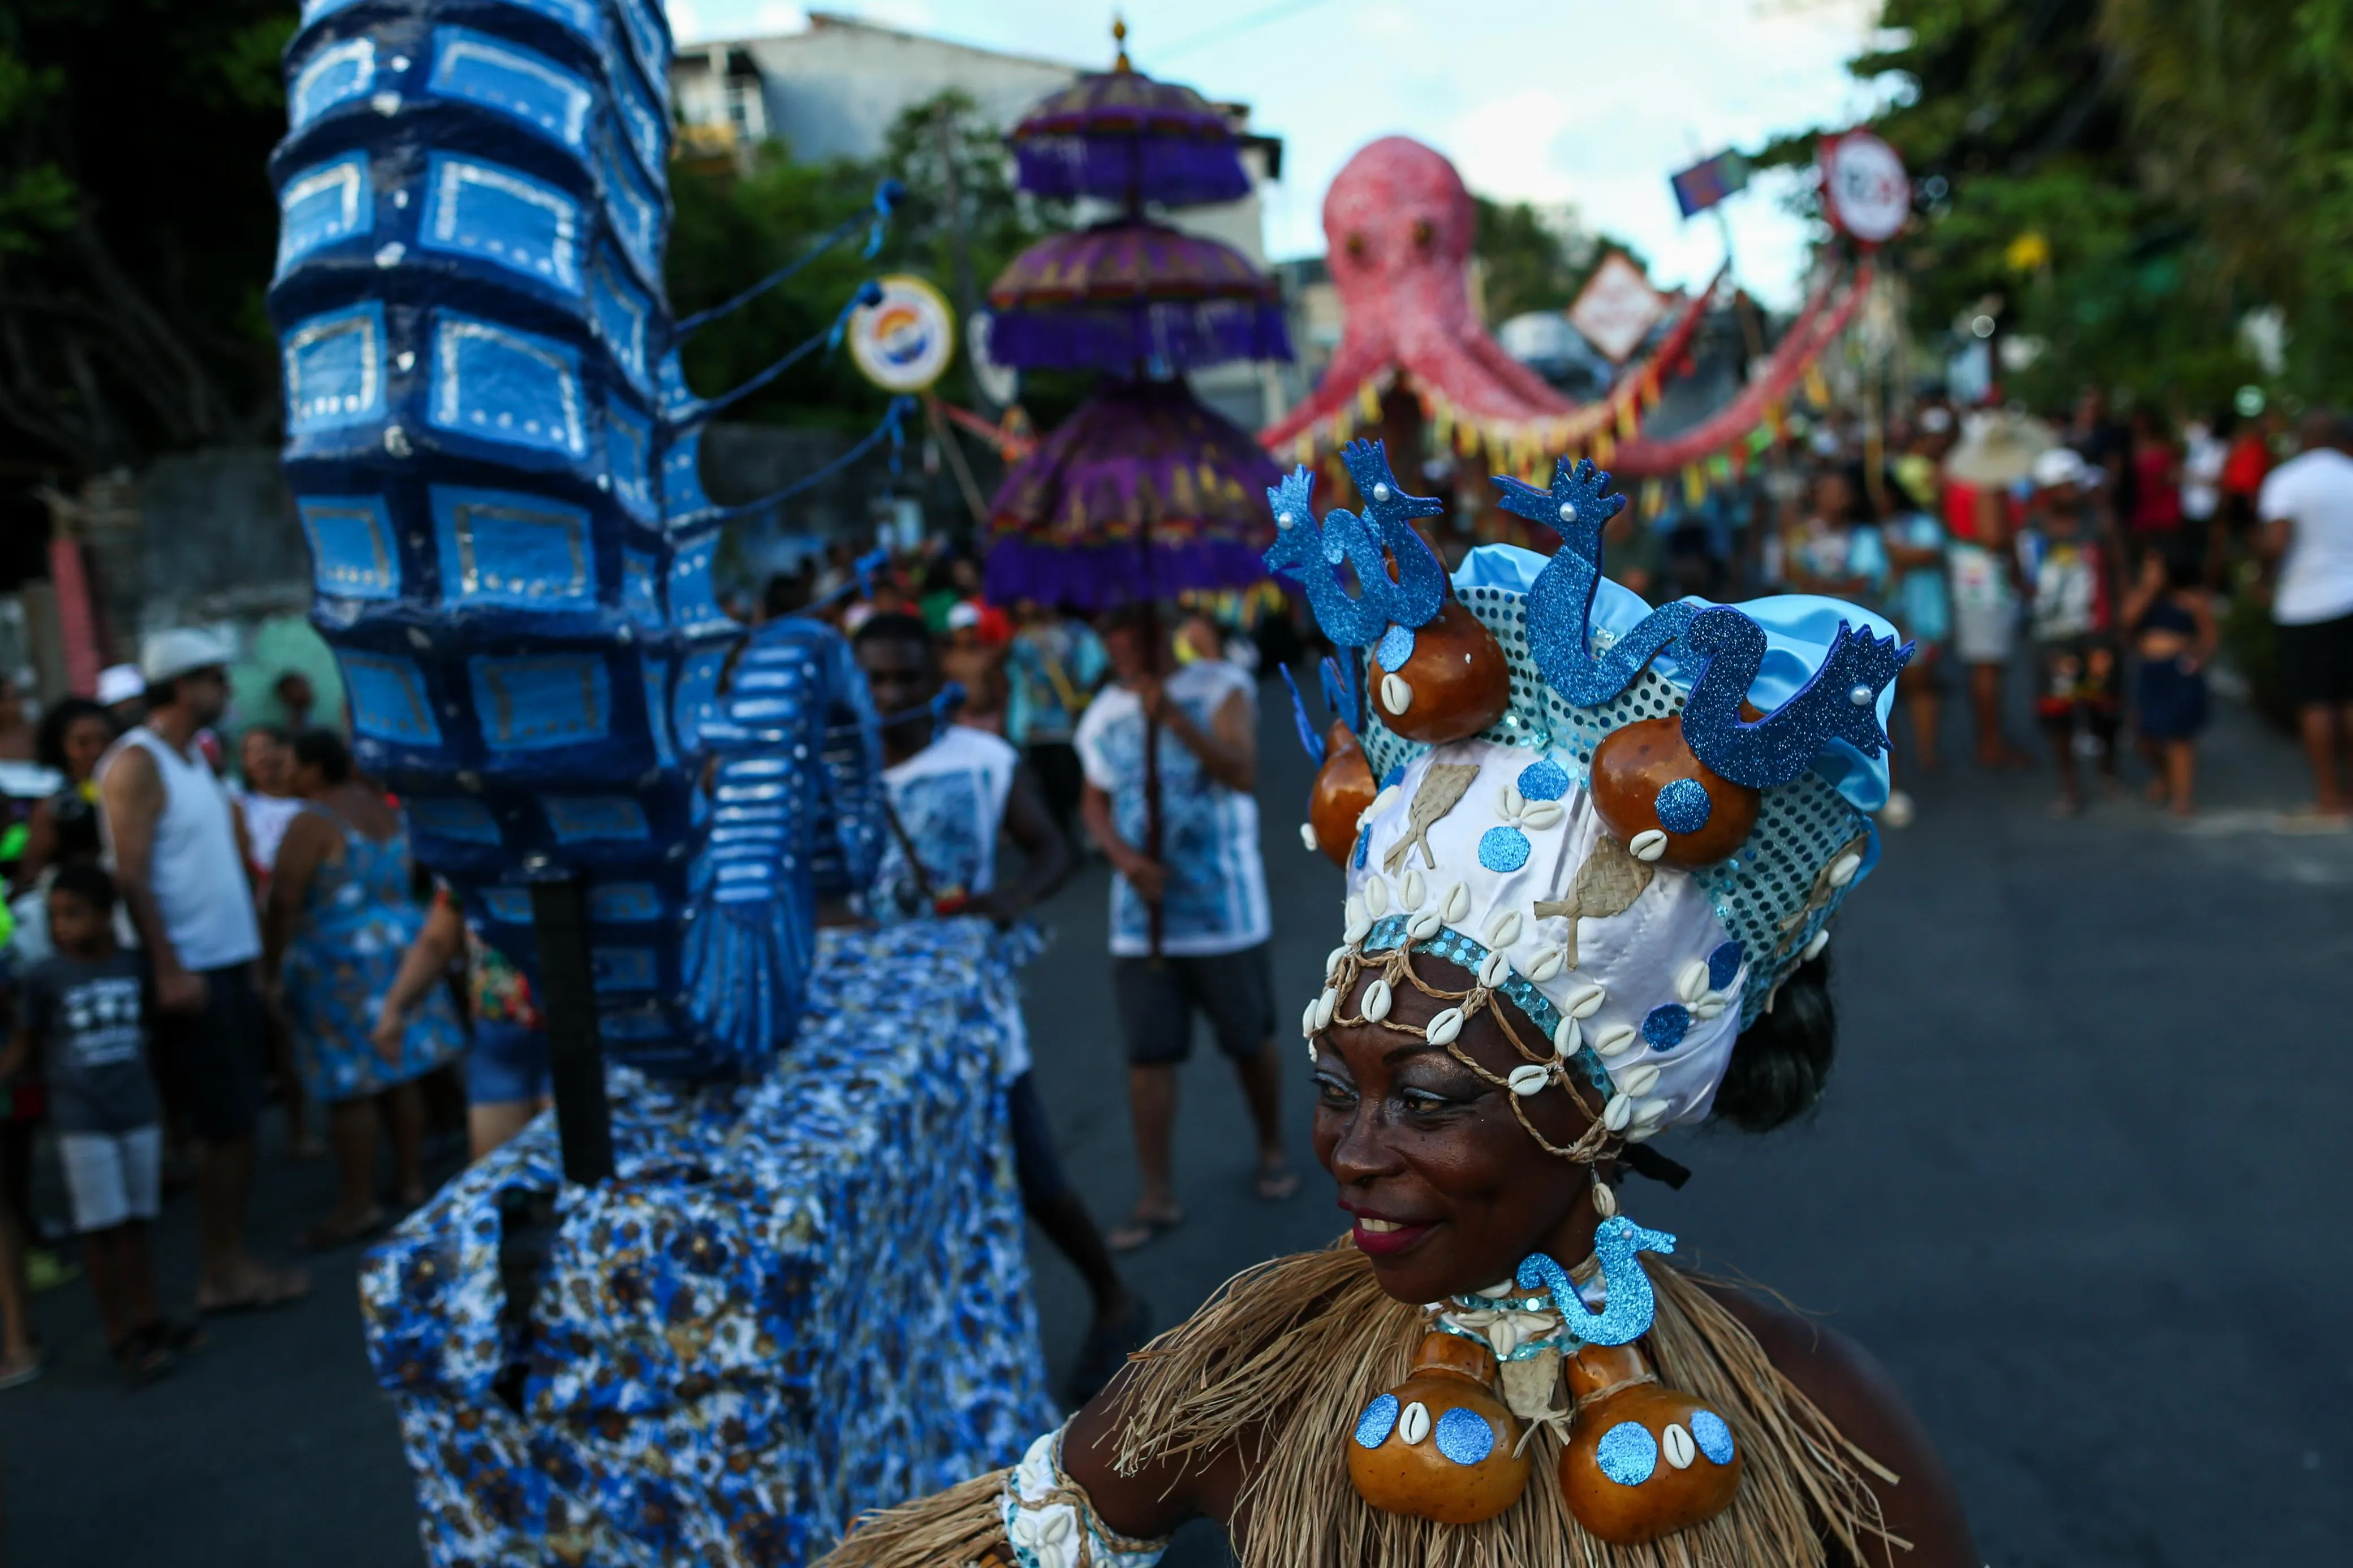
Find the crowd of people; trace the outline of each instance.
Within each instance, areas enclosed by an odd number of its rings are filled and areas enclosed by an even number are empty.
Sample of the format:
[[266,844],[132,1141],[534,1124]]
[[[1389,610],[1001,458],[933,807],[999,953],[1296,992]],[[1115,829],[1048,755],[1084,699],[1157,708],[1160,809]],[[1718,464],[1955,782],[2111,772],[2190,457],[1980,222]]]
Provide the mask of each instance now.
[[[199,1251],[192,1300],[199,1316],[264,1310],[302,1300],[311,1286],[305,1269],[268,1260],[248,1239],[261,1114],[273,1091],[284,1109],[290,1155],[317,1153],[309,1119],[322,1111],[341,1178],[336,1205],[296,1244],[315,1252],[374,1235],[391,1216],[376,1193],[377,1125],[391,1129],[394,1209],[421,1203],[427,1095],[463,1042],[446,1005],[385,1038],[373,1006],[422,924],[401,816],[381,789],[356,774],[342,734],[305,723],[315,700],[308,679],[289,671],[274,693],[293,727],[253,724],[237,737],[241,783],[232,789],[220,731],[229,715],[231,646],[207,632],[179,628],[147,638],[138,665],[110,668],[94,695],[54,702],[33,728],[29,757],[49,786],[10,827],[0,860],[11,893],[0,941],[0,1001],[8,1019],[0,1077],[8,1100],[0,1190],[0,1387],[30,1380],[43,1364],[26,1310],[28,1292],[85,1273],[117,1367],[132,1383],[158,1377],[202,1342],[201,1328],[163,1310],[149,1234],[169,1187],[191,1191]],[[70,1234],[51,1234],[33,1200],[35,1134],[51,1133]]]
[[[86,1272],[116,1359],[128,1378],[157,1376],[202,1337],[162,1310],[146,1237],[168,1184],[192,1189],[200,1246],[193,1298],[199,1313],[263,1309],[301,1299],[310,1279],[247,1244],[259,1114],[274,1094],[295,1156],[332,1152],[336,1197],[296,1244],[314,1251],[362,1241],[426,1198],[428,1132],[463,1123],[475,1158],[511,1138],[548,1104],[548,1042],[530,982],[412,862],[398,803],[356,768],[341,732],[308,723],[316,694],[292,671],[272,691],[288,723],[245,725],[226,750],[232,649],[204,632],[177,630],[31,721],[20,693],[0,682],[0,762],[44,768],[51,786],[0,827],[11,899],[0,983],[8,1019],[0,1072],[0,1387],[38,1373],[25,1297]],[[2034,765],[2006,726],[2010,666],[2024,658],[2063,814],[2083,809],[2089,783],[2117,791],[2127,744],[2146,760],[2149,799],[2189,815],[2227,604],[2260,604],[2313,773],[2314,803],[2284,826],[2345,827],[2353,724],[2353,421],[2316,410],[2291,440],[2279,419],[2169,426],[2144,409],[2121,424],[2089,393],[2064,423],[1925,403],[1879,434],[1831,416],[1757,488],[1745,566],[1623,524],[1610,535],[1620,574],[1658,600],[1689,590],[1820,593],[1883,612],[1918,649],[1899,680],[1898,774],[1937,772],[1945,695],[1963,690],[1976,763],[1995,771]],[[1101,853],[1113,874],[1104,929],[1141,1183],[1133,1208],[1103,1231],[1063,1177],[1026,1061],[1006,1073],[1025,1203],[1093,1290],[1096,1319],[1072,1390],[1099,1385],[1149,1323],[1112,1259],[1184,1222],[1172,1168],[1177,1077],[1199,1017],[1244,1090],[1261,1199],[1281,1203],[1298,1184],[1281,1143],[1267,894],[1255,795],[1258,666],[1293,657],[1296,621],[1271,591],[1094,618],[1038,603],[990,604],[970,558],[925,552],[879,565],[842,551],[770,584],[758,615],[817,615],[850,636],[882,715],[892,842],[877,885],[836,919],[974,913],[1009,922],[1063,882],[1079,853]],[[50,1130],[75,1236],[49,1235],[31,1198],[37,1131]],[[1024,857],[1019,876],[999,875],[1000,838]]]
[[[2082,811],[2087,766],[2105,791],[2122,790],[2126,742],[2147,761],[2146,796],[2185,817],[2196,809],[2197,745],[2209,720],[2209,679],[2232,600],[2268,605],[2270,662],[2300,729],[2314,778],[2313,805],[2281,818],[2289,830],[2337,830],[2348,823],[2344,756],[2353,729],[2353,426],[2331,411],[2308,412],[2292,442],[2280,419],[2169,423],[2144,409],[2119,425],[2094,390],[2063,422],[1926,403],[1873,440],[1856,421],[1826,420],[1779,486],[1780,507],[1757,552],[1761,588],[1831,595],[1883,612],[1919,649],[1900,681],[1899,771],[1938,772],[1942,698],[1956,683],[1966,691],[1976,763],[1996,771],[2032,766],[2033,757],[2011,741],[2005,705],[2012,661],[2031,661],[2034,715],[2059,782],[2053,812]],[[1891,820],[1900,826],[1910,806],[1899,794]]]

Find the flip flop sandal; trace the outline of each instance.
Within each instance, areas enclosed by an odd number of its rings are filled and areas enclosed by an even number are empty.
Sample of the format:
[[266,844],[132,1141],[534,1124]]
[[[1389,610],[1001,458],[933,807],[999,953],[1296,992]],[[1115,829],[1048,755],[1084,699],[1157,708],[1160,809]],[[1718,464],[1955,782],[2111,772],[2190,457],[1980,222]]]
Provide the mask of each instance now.
[[176,1359],[171,1351],[144,1330],[134,1331],[112,1347],[112,1355],[117,1369],[125,1381],[134,1385],[151,1383],[169,1373],[176,1365]]
[[1105,1245],[1113,1252],[1122,1253],[1138,1250],[1183,1225],[1186,1216],[1180,1210],[1158,1216],[1134,1215],[1106,1235]]

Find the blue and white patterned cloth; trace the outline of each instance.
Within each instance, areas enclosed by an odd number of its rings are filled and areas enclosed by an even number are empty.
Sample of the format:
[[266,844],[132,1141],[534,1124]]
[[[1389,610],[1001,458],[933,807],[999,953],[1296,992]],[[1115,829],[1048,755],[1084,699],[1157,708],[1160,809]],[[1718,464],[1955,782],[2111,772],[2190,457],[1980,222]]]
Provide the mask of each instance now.
[[[1162,843],[1158,859],[1167,869],[1161,952],[1171,955],[1207,955],[1238,952],[1269,941],[1271,931],[1255,798],[1213,781],[1189,747],[1164,727],[1156,749],[1161,797]],[[1074,741],[1088,783],[1110,795],[1114,827],[1129,844],[1145,848],[1147,826],[1144,761],[1145,719],[1137,695],[1114,684],[1096,696],[1081,721]],[[1205,731],[1219,708],[1238,692],[1255,712],[1255,693],[1249,675],[1221,660],[1200,660],[1167,679],[1164,691]],[[1147,907],[1122,875],[1113,877],[1111,901],[1111,952],[1138,957],[1151,952]]]
[[[934,901],[982,896],[995,889],[997,841],[1020,754],[1002,738],[967,726],[942,723],[931,742],[914,756],[884,770],[882,777],[898,830],[888,837],[866,909],[871,918],[884,921],[926,915]],[[903,832],[921,863],[921,878],[911,865],[898,832]]]
[[[564,1185],[551,1118],[466,1172],[368,1257],[360,1280],[369,1351],[381,1384],[395,1395],[417,1484],[422,1539],[431,1563],[798,1563],[824,1552],[860,1511],[929,1493],[1018,1459],[1031,1435],[1051,1423],[996,1058],[1018,1014],[1002,941],[984,921],[962,920],[823,932],[809,1011],[795,1046],[758,1084],[665,1088],[623,1068],[610,1074],[617,1176],[593,1190]],[[533,1234],[522,1216],[552,1199],[553,1222]],[[529,1301],[510,1300],[501,1257],[510,1277],[532,1280]]]

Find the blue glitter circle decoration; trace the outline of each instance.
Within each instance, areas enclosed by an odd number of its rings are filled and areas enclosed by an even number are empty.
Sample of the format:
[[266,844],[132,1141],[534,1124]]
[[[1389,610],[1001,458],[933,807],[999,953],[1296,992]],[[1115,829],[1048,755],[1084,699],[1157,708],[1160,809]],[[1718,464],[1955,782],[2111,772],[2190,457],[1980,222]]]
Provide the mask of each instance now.
[[1663,1050],[1680,1044],[1688,1032],[1692,1019],[1689,1010],[1681,1004],[1666,1004],[1651,1010],[1644,1019],[1641,1027],[1642,1037],[1653,1047]]
[[1597,1461],[1605,1477],[1618,1484],[1630,1487],[1641,1485],[1655,1470],[1658,1455],[1657,1443],[1650,1431],[1638,1422],[1625,1420],[1605,1433],[1597,1445]]
[[1435,1446],[1443,1456],[1458,1465],[1473,1466],[1487,1458],[1494,1446],[1493,1433],[1487,1421],[1472,1410],[1456,1406],[1446,1411],[1437,1419],[1434,1435]]
[[1393,623],[1380,638],[1376,650],[1380,664],[1389,672],[1398,672],[1412,657],[1417,643],[1413,628]]
[[1710,988],[1721,992],[1728,988],[1737,977],[1745,954],[1742,944],[1736,941],[1727,941],[1712,951],[1707,960]]
[[1526,864],[1531,853],[1530,841],[1518,827],[1500,826],[1489,829],[1480,838],[1477,857],[1483,868],[1494,872],[1506,873],[1516,871]]
[[1570,787],[1571,781],[1566,770],[1551,759],[1545,757],[1521,770],[1514,785],[1527,801],[1549,801],[1560,799]]
[[1377,1448],[1386,1441],[1396,1425],[1400,1408],[1399,1402],[1393,1394],[1385,1393],[1371,1402],[1361,1415],[1354,1433],[1354,1441],[1366,1449]]
[[1703,1409],[1692,1415],[1688,1426],[1698,1449],[1712,1462],[1720,1466],[1730,1463],[1735,1454],[1735,1443],[1727,1424],[1713,1411]]
[[1705,826],[1712,815],[1713,804],[1704,787],[1694,779],[1683,778],[1672,781],[1659,790],[1655,801],[1655,811],[1661,825],[1670,833],[1689,834],[1697,832]]

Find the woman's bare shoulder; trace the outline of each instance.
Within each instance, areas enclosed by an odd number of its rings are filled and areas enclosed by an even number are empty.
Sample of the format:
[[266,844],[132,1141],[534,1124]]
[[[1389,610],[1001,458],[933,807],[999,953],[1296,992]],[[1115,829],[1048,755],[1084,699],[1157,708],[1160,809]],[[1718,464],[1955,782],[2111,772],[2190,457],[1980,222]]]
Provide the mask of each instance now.
[[1702,1287],[1749,1331],[1777,1369],[1817,1406],[1851,1442],[1899,1479],[1894,1483],[1866,1477],[1881,1502],[1889,1532],[1910,1542],[1913,1550],[1892,1559],[1906,1568],[1979,1568],[1960,1502],[1932,1441],[1883,1366],[1865,1349],[1841,1331],[1772,1297],[1708,1280]]

